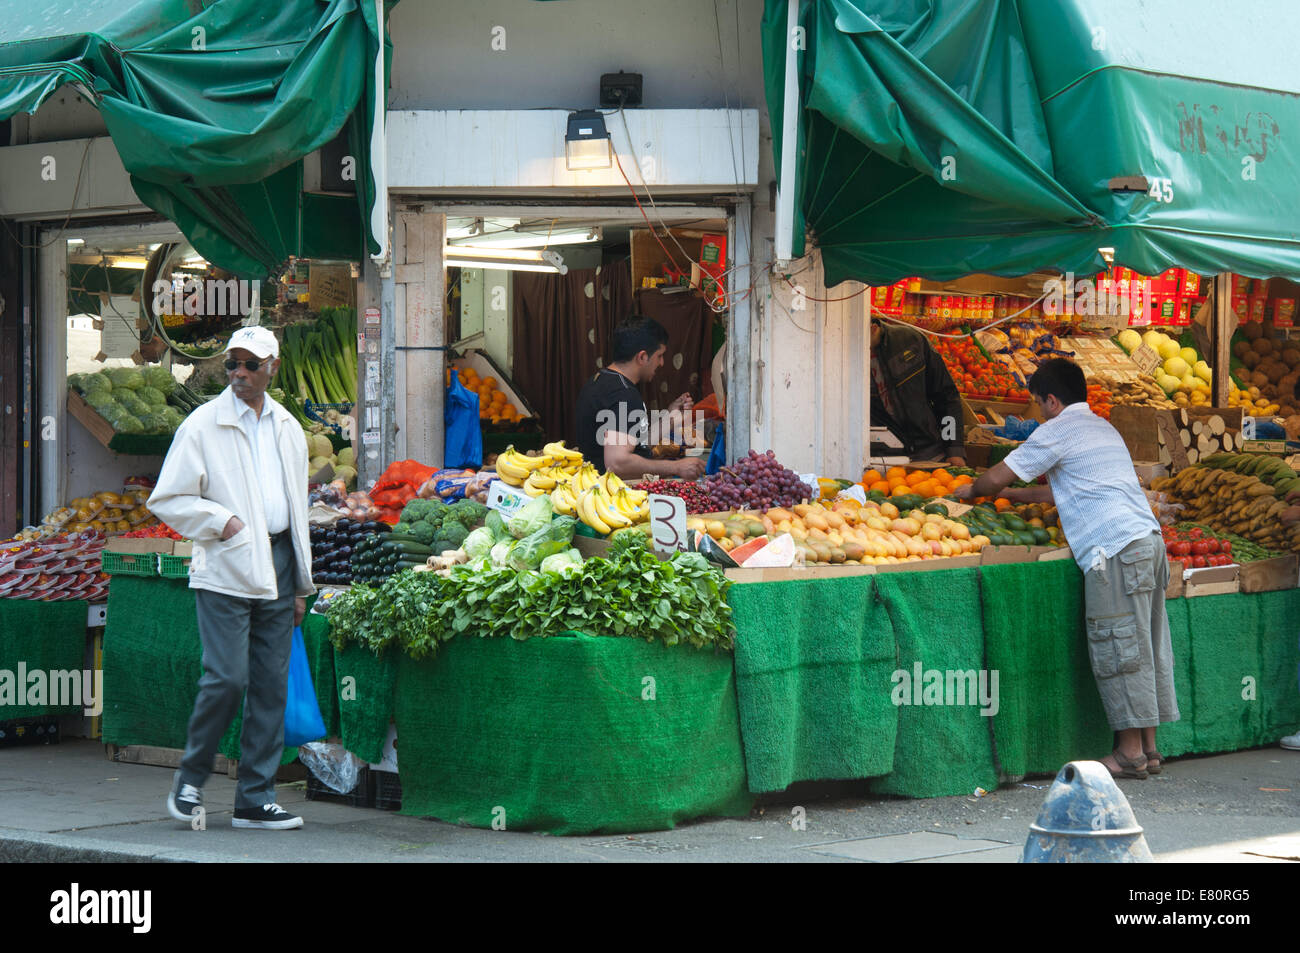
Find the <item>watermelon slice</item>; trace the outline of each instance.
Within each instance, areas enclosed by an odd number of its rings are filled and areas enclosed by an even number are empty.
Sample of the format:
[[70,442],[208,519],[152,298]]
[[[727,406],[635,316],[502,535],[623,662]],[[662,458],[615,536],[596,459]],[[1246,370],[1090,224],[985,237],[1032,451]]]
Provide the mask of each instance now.
[[796,556],[795,546],[792,536],[786,532],[769,541],[765,539],[765,545],[742,561],[742,566],[749,568],[787,568],[794,564]]
[[730,557],[743,567],[748,559],[767,546],[769,541],[766,536],[758,536],[745,542],[729,551]]

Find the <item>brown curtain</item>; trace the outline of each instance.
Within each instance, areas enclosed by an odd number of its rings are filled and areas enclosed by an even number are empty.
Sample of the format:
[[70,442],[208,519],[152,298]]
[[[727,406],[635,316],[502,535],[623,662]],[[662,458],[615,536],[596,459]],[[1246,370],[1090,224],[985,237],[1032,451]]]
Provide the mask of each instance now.
[[632,313],[631,263],[625,261],[593,269],[571,270],[565,276],[515,272],[513,282],[514,382],[536,409],[547,436],[565,438],[572,446],[576,441],[575,409],[579,390],[608,358],[610,334],[616,323]]
[[635,296],[637,312],[658,321],[669,331],[669,341],[664,364],[651,383],[642,387],[648,410],[664,409],[681,394],[689,392],[696,402],[703,400],[712,362],[712,333],[714,316],[701,297],[691,292],[667,292],[657,289],[638,289]]

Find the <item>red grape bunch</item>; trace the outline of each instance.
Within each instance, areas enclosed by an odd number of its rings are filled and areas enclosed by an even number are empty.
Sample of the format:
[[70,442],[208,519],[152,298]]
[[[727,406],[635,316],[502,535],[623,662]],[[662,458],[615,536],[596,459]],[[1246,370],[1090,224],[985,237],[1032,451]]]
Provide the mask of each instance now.
[[712,511],[735,509],[765,510],[774,506],[789,507],[807,500],[812,494],[811,488],[801,480],[799,475],[779,464],[772,449],[760,454],[752,449],[748,454],[705,480],[705,487],[712,502]]

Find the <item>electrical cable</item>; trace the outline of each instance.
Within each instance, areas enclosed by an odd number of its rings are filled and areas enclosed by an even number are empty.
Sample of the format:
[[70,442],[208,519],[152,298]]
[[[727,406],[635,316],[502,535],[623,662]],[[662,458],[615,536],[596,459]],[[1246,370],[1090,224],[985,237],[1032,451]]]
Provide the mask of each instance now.
[[71,204],[63,223],[49,241],[42,244],[26,245],[10,230],[6,219],[0,216],[0,221],[9,237],[18,247],[30,250],[42,250],[54,244],[66,230],[74,211],[75,211],[88,157],[90,147],[94,140],[88,139],[84,150],[75,185]]

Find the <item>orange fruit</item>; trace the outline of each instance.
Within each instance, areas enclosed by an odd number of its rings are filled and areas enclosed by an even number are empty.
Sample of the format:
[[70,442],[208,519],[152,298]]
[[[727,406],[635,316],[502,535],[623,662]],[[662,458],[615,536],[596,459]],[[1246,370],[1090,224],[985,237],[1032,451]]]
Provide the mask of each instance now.
[[482,379],[482,385],[494,389],[498,386],[498,383],[494,377],[490,376]]
[[873,468],[864,471],[862,478],[862,484],[869,487],[873,484],[882,480],[882,475]]
[[912,494],[912,488],[908,486],[904,483],[900,483],[893,488],[890,495],[896,497]]
[[958,475],[957,477],[953,478],[950,485],[953,489],[970,484],[975,481],[970,476],[966,475]]
[[891,480],[896,477],[901,479],[906,477],[907,473],[906,468],[899,466],[895,466],[890,468],[886,471],[885,478]]
[[929,478],[927,473],[921,470],[917,470],[906,476],[905,481],[908,486],[914,487],[925,481]]
[[893,488],[892,484],[885,480],[877,480],[868,487],[868,491],[879,491],[886,494],[890,493]]
[[924,497],[933,497],[938,495],[938,488],[933,480],[925,480],[913,487],[914,492]]
[[932,472],[931,476],[934,480],[944,485],[951,484],[952,476],[946,469],[940,468]]

